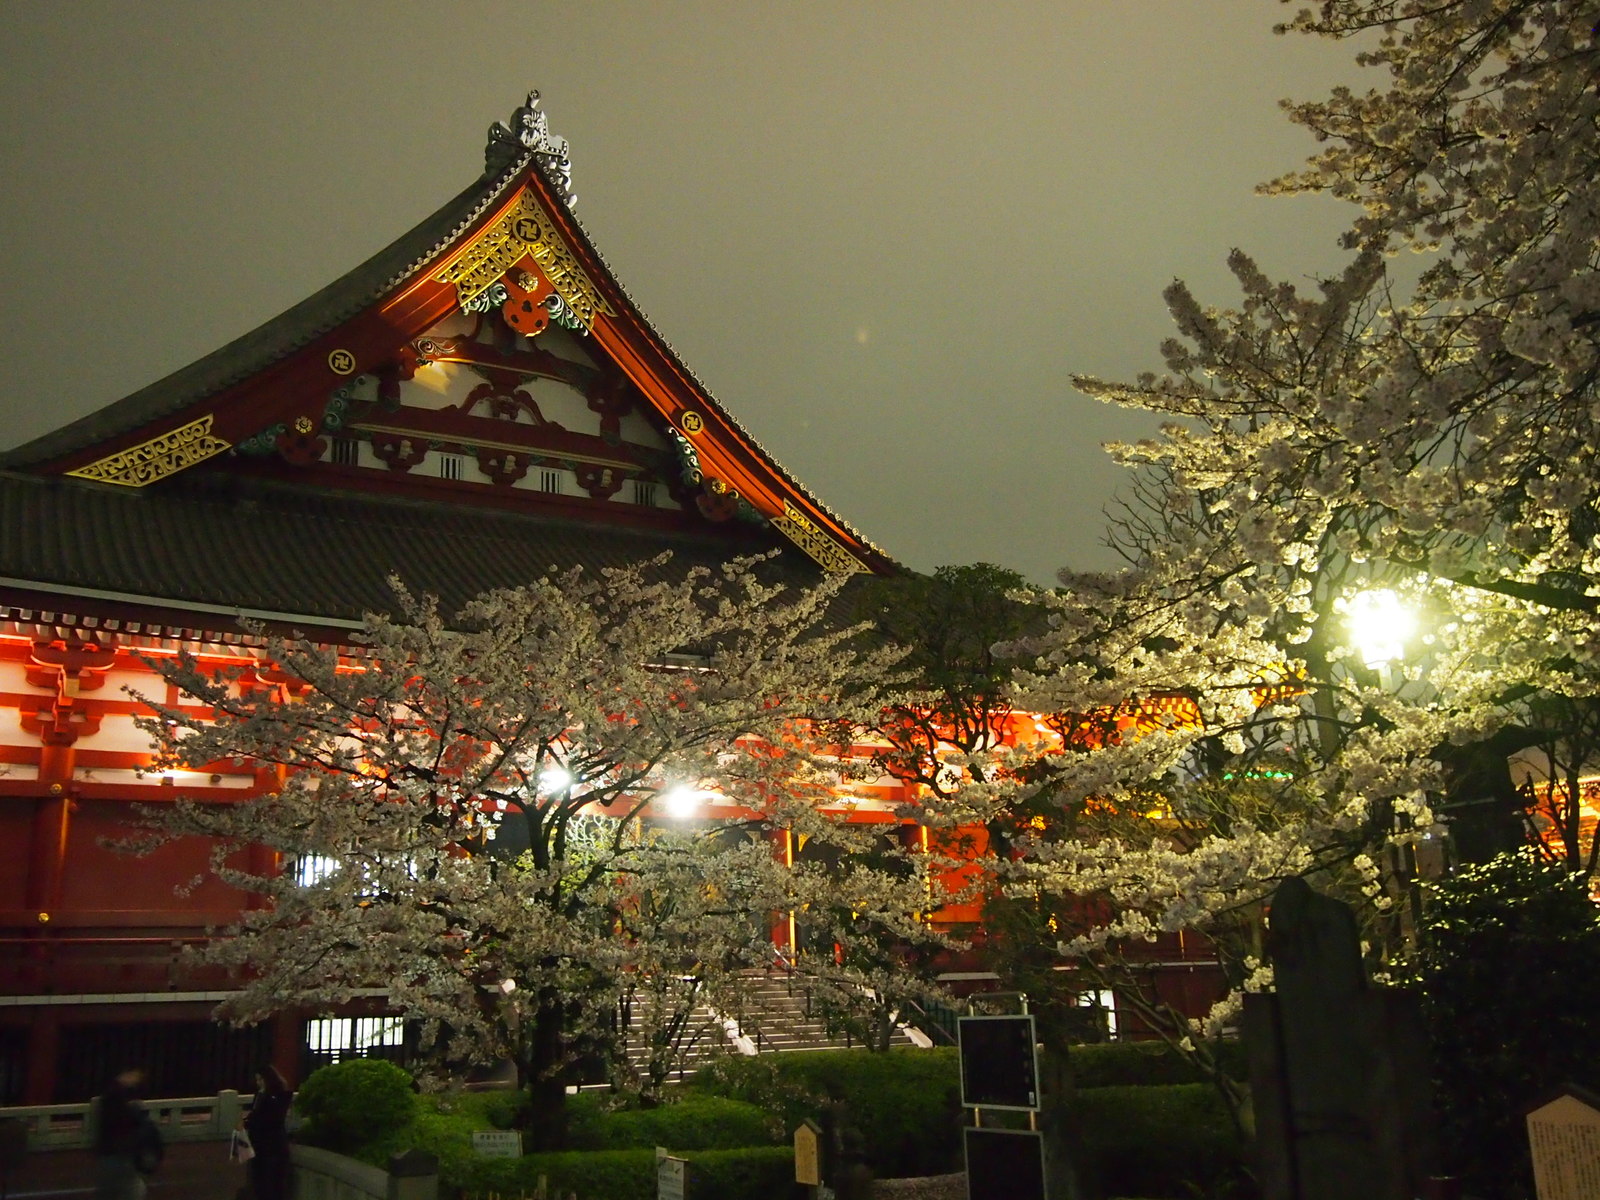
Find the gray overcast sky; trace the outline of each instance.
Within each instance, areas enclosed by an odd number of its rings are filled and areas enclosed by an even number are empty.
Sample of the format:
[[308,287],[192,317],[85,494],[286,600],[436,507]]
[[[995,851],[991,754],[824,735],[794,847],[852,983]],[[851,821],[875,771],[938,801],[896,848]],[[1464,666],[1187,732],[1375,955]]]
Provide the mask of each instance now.
[[1150,427],[1074,392],[1070,372],[1125,378],[1159,366],[1157,346],[1170,330],[1159,292],[1176,275],[1217,303],[1234,299],[1223,258],[1238,244],[1272,273],[1297,279],[1337,269],[1346,210],[1330,200],[1256,198],[1255,183],[1298,164],[1314,145],[1276,106],[1358,78],[1349,46],[1270,34],[1290,10],[1271,0],[1058,0],[933,3],[390,2],[0,0],[0,163],[4,173],[0,282],[5,348],[0,380],[0,444],[18,443],[129,393],[253,328],[381,248],[478,176],[485,129],[538,87],[554,132],[571,141],[578,217],[636,302],[708,387],[793,474],[886,551],[917,568],[988,559],[1047,583],[1058,566],[1107,566],[1101,510],[1119,482],[1099,445]]

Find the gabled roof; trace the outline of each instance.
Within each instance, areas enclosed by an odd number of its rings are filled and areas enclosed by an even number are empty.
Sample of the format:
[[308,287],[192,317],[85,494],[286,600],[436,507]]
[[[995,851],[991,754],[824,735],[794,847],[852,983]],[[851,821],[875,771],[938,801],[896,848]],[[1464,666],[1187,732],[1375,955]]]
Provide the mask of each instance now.
[[279,423],[311,429],[332,391],[356,374],[391,364],[408,344],[455,310],[479,312],[533,298],[556,317],[586,333],[589,344],[614,362],[668,425],[711,495],[741,501],[828,571],[893,572],[895,563],[812,495],[768,454],[690,372],[629,298],[571,213],[570,169],[564,141],[550,135],[534,92],[508,125],[491,126],[484,176],[401,238],[338,280],[269,322],[182,370],[73,423],[0,455],[0,469],[43,475],[65,475],[135,488],[180,474]]
[[[447,613],[488,589],[521,585],[578,566],[588,572],[635,564],[670,550],[670,570],[719,564],[735,553],[767,553],[783,545],[771,531],[752,530],[730,545],[729,537],[591,523],[385,495],[359,496],[306,485],[204,474],[161,488],[132,491],[30,474],[0,472],[0,607],[57,613],[142,614],[145,621],[222,633],[236,630],[242,617],[308,632],[353,626],[365,613],[393,610],[392,575],[416,593],[435,595]],[[791,546],[764,572],[797,584],[815,571]]]

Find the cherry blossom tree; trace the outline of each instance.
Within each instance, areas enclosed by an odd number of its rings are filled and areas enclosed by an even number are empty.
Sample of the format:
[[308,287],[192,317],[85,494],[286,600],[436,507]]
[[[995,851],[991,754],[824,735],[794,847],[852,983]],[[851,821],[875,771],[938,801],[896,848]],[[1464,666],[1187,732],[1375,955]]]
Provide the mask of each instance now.
[[[238,804],[179,803],[152,816],[156,840],[195,835],[216,839],[211,867],[224,880],[263,899],[204,952],[209,961],[236,969],[242,990],[220,1010],[231,1021],[254,1022],[285,1008],[325,1011],[380,991],[389,1010],[421,1023],[424,1043],[445,1063],[510,1058],[535,1099],[533,1130],[556,1136],[563,1093],[581,1057],[626,1049],[614,1016],[623,997],[647,1018],[633,1083],[648,1090],[662,1082],[694,1004],[728,1005],[741,968],[770,962],[769,915],[823,899],[829,884],[776,862],[769,834],[785,828],[853,850],[861,835],[818,811],[854,768],[819,739],[832,726],[853,726],[892,697],[894,653],[865,645],[828,615],[840,582],[799,589],[765,581],[760,559],[680,571],[664,560],[590,576],[577,571],[482,596],[448,619],[433,602],[399,593],[396,616],[369,615],[353,650],[274,642],[269,657],[288,684],[272,689],[184,657],[156,665],[185,698],[143,723],[161,748],[157,769],[243,760],[279,768],[282,782],[272,794]],[[855,920],[915,939],[926,893],[902,875],[856,868],[851,875]],[[719,836],[679,825],[682,813],[723,818]],[[284,869],[251,867],[247,846],[274,850]]]
[[[1600,61],[1594,8],[1576,2],[1332,0],[1291,19],[1286,30],[1353,40],[1374,85],[1287,108],[1324,146],[1307,167],[1265,186],[1274,193],[1324,191],[1357,204],[1345,270],[1308,288],[1272,281],[1242,252],[1229,259],[1242,299],[1230,308],[1204,306],[1180,281],[1165,294],[1179,334],[1162,347],[1166,370],[1127,384],[1080,377],[1086,393],[1170,418],[1159,437],[1113,449],[1133,481],[1113,515],[1112,541],[1127,569],[1102,575],[1063,573],[1060,592],[1038,596],[1053,627],[1018,646],[1035,657],[1018,706],[1080,712],[1182,697],[1142,733],[1049,763],[1057,801],[1119,815],[1120,823],[1035,842],[1014,869],[1013,892],[1098,898],[1104,906],[1060,944],[1077,961],[1110,961],[1128,941],[1186,927],[1239,942],[1229,971],[1241,986],[1267,982],[1247,948],[1264,899],[1285,875],[1308,875],[1367,904],[1375,957],[1395,950],[1412,930],[1407,876],[1440,838],[1435,801],[1461,799],[1470,765],[1539,742],[1571,777],[1586,758],[1596,681],[1600,483],[1594,468],[1600,246]],[[1415,632],[1376,649],[1355,628],[1362,606],[1385,596],[1417,614]],[[1232,1018],[1226,1003],[1194,1032],[1217,1030]]]

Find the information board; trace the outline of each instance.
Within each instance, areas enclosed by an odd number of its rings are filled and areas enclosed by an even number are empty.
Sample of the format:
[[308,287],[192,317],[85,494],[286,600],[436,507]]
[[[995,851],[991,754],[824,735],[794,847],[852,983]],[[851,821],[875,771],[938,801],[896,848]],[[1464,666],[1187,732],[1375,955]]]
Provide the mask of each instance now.
[[1538,1200],[1594,1200],[1600,1196],[1600,1109],[1590,1102],[1595,1098],[1574,1088],[1567,1093],[1529,1112],[1526,1117]]
[[794,1146],[795,1182],[802,1185],[819,1186],[823,1182],[821,1174],[820,1129],[814,1122],[807,1120],[795,1129],[793,1140]]
[[657,1200],[685,1200],[687,1188],[687,1160],[673,1157],[663,1147],[656,1147]]
[[962,1104],[972,1107],[1033,1111],[1039,1108],[1035,1021],[1031,1015],[961,1017],[959,1023]]
[[472,1141],[474,1152],[481,1157],[521,1157],[522,1153],[521,1133],[513,1130],[481,1130],[472,1132]]
[[1042,1137],[1038,1132],[1004,1130],[970,1127],[963,1130],[969,1200],[1044,1200],[1044,1173]]

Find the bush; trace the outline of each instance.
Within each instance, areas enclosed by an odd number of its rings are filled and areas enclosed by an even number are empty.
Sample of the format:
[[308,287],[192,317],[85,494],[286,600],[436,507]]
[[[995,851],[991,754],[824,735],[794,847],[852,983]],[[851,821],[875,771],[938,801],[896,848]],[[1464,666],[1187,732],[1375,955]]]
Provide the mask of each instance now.
[[411,1075],[393,1063],[377,1059],[351,1059],[316,1070],[304,1082],[295,1098],[295,1109],[306,1122],[301,1137],[309,1143],[344,1153],[356,1150],[363,1145],[410,1125],[417,1107]]
[[[1070,1050],[1070,1059],[1076,1087],[1081,1088],[1208,1082],[1185,1056],[1162,1041],[1124,1041],[1072,1046]],[[1214,1049],[1227,1073],[1234,1078],[1242,1080],[1248,1076],[1243,1041],[1214,1043]]]
[[[656,1167],[654,1150],[636,1149],[603,1151],[543,1153],[516,1159],[476,1159],[449,1173],[441,1169],[442,1182],[469,1195],[533,1195],[542,1175],[552,1190],[608,1200],[654,1200],[656,1193]],[[793,1150],[786,1147],[759,1147],[739,1150],[713,1150],[688,1153],[690,1179],[688,1192],[698,1200],[782,1200],[793,1188]]]
[[666,1147],[674,1151],[719,1150],[780,1144],[787,1140],[787,1134],[776,1119],[754,1104],[725,1097],[692,1094],[657,1108],[613,1112],[594,1122],[574,1122],[569,1126],[571,1147],[575,1149],[617,1149]]
[[1078,1091],[1081,1134],[1105,1194],[1136,1196],[1176,1196],[1194,1194],[1192,1184],[1206,1190],[1237,1174],[1245,1151],[1221,1096],[1212,1085],[1194,1083],[1090,1088]]
[[936,1174],[961,1169],[959,1064],[953,1048],[929,1049],[896,1049],[884,1054],[855,1051],[810,1051],[717,1060],[694,1077],[696,1088],[748,1102],[778,1117],[785,1141],[800,1122],[808,1118],[824,1126],[837,1120],[847,1144],[854,1142],[874,1173],[884,1178]]
[[1532,1193],[1532,1169],[1523,1111],[1566,1081],[1600,1088],[1600,1072],[1593,1053],[1593,1015],[1600,996],[1600,909],[1591,901],[1586,880],[1521,853],[1505,853],[1484,864],[1463,866],[1452,876],[1425,886],[1420,948],[1405,980],[1420,988],[1432,1054],[1436,1095],[1449,1169],[1466,1176],[1470,1190],[1489,1195]]

